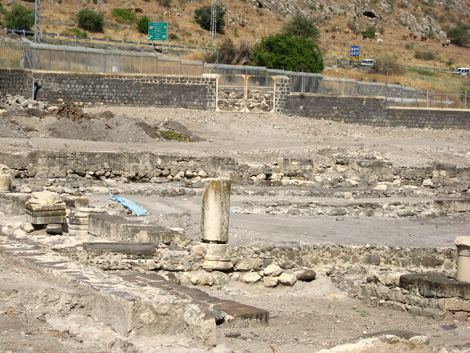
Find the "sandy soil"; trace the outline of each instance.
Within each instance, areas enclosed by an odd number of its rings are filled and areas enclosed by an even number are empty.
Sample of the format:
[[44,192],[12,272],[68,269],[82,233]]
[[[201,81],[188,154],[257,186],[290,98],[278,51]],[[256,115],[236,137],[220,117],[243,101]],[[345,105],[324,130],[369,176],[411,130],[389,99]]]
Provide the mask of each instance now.
[[[43,118],[10,115],[0,120],[0,140],[5,150],[43,149],[66,150],[136,150],[195,155],[229,156],[248,163],[269,163],[282,156],[306,157],[325,162],[336,156],[373,156],[390,161],[399,166],[421,166],[436,162],[449,162],[461,167],[470,165],[470,131],[450,130],[383,128],[343,124],[275,114],[249,114],[132,107],[92,107],[84,111],[95,114],[108,110],[115,114],[115,120],[105,117],[97,124],[82,123],[52,116]],[[406,329],[430,336],[430,351],[449,352],[470,352],[470,324],[466,322],[440,322],[400,312],[368,307],[335,288],[326,275],[326,269],[317,268],[318,279],[310,283],[300,283],[292,288],[269,289],[259,285],[249,286],[237,282],[224,286],[203,289],[214,295],[267,309],[272,313],[269,327],[233,329],[221,328],[218,347],[194,347],[184,338],[160,338],[160,344],[140,341],[146,352],[314,352],[366,334],[391,329]],[[58,352],[73,351],[106,352],[116,350],[117,345],[110,348],[110,342],[118,339],[112,335],[98,335],[105,330],[96,323],[86,321],[86,311],[69,310],[64,313],[50,313],[43,301],[37,299],[38,286],[61,286],[33,271],[0,259],[0,293],[0,352]],[[452,238],[466,232],[467,216],[436,220],[425,225],[368,220],[364,222],[357,220],[340,222],[323,218],[314,219],[316,227],[302,219],[290,218],[288,228],[282,218],[258,217],[252,224],[240,215],[234,215],[231,224],[232,244],[264,245],[270,240],[280,244],[287,238],[300,244],[329,242],[366,243],[368,238],[359,238],[369,229],[384,235],[373,240],[377,245],[384,244],[396,233],[396,243],[408,241],[407,246],[452,246]],[[180,123],[204,141],[190,143],[156,140],[142,129],[142,121],[149,126],[159,126],[165,119]],[[174,199],[161,214],[162,221],[174,226],[174,218],[169,219],[165,214],[184,213],[186,208],[191,216],[180,217],[189,228],[197,229],[197,203]],[[94,132],[95,140],[84,142],[80,126]],[[20,219],[2,216],[2,223],[21,223]],[[352,238],[344,238],[347,229],[351,229]],[[70,322],[75,314],[81,317],[74,324]],[[307,229],[317,228],[314,234],[305,234]],[[37,306],[30,305],[36,299]],[[46,321],[39,319],[45,314]],[[105,135],[107,140],[98,140]],[[64,287],[59,290],[72,290]],[[151,201],[142,199],[150,205]]]

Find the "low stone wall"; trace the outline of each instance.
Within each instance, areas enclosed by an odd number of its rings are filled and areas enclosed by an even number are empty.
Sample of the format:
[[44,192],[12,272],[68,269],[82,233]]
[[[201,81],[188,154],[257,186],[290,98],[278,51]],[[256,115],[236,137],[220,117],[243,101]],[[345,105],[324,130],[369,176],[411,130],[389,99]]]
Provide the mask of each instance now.
[[377,126],[383,126],[417,128],[429,128],[442,129],[447,128],[470,129],[470,110],[422,108],[386,108],[385,97],[373,97],[367,96],[357,97],[350,97],[326,95],[307,94],[303,95],[295,94],[291,94],[287,99],[283,113],[287,114],[341,122]]
[[407,312],[412,315],[426,316],[437,320],[454,321],[467,321],[470,316],[470,284],[466,282],[460,282],[455,279],[456,270],[446,271],[430,270],[426,271],[414,269],[412,273],[376,267],[370,269],[358,276],[355,272],[351,277],[351,271],[344,267],[340,270],[336,268],[336,273],[332,275],[333,282],[341,289],[363,301],[369,305]]
[[[407,167],[393,166],[390,162],[371,159],[367,160],[338,158],[330,163],[317,163],[310,159],[280,158],[277,164],[245,165],[232,158],[214,157],[198,157],[156,154],[151,152],[78,152],[52,151],[31,151],[11,153],[0,152],[0,163],[12,169],[16,178],[67,178],[69,183],[77,183],[77,180],[95,180],[148,181],[152,182],[179,181],[183,179],[188,181],[216,177],[231,177],[234,183],[269,186],[294,185],[313,187],[347,188],[365,186],[371,188],[380,183],[396,183],[400,179],[400,185],[417,186],[439,184],[443,185],[470,180],[470,168],[458,168],[452,163],[437,163],[424,167]],[[354,180],[344,177],[345,173],[355,176]]]

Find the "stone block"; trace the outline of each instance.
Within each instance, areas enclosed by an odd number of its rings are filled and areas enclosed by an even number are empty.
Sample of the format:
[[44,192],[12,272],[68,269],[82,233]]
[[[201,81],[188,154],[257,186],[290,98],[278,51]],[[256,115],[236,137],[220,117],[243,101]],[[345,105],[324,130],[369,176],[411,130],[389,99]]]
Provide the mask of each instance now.
[[242,276],[242,281],[249,284],[253,284],[258,282],[263,278],[256,272],[249,272]]
[[272,277],[268,276],[263,278],[263,285],[266,287],[276,287],[279,283],[279,278],[277,277]]
[[279,283],[286,286],[292,286],[296,283],[297,279],[297,278],[294,274],[290,274],[284,273],[279,276]]

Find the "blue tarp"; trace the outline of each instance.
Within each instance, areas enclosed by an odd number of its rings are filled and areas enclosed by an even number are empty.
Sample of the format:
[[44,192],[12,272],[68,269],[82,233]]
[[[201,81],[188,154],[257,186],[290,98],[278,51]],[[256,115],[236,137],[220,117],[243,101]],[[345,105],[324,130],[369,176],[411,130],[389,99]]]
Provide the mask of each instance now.
[[120,196],[111,195],[109,199],[113,201],[118,202],[120,203],[131,211],[138,216],[140,216],[149,215],[148,211],[140,206],[129,200]]

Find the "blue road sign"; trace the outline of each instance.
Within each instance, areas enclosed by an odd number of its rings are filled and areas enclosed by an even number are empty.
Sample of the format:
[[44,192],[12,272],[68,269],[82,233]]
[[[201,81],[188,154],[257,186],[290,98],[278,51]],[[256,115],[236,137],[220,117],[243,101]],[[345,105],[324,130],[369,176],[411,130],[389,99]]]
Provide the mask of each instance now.
[[360,55],[360,46],[351,46],[350,51],[350,56],[353,57],[357,56],[358,58]]

